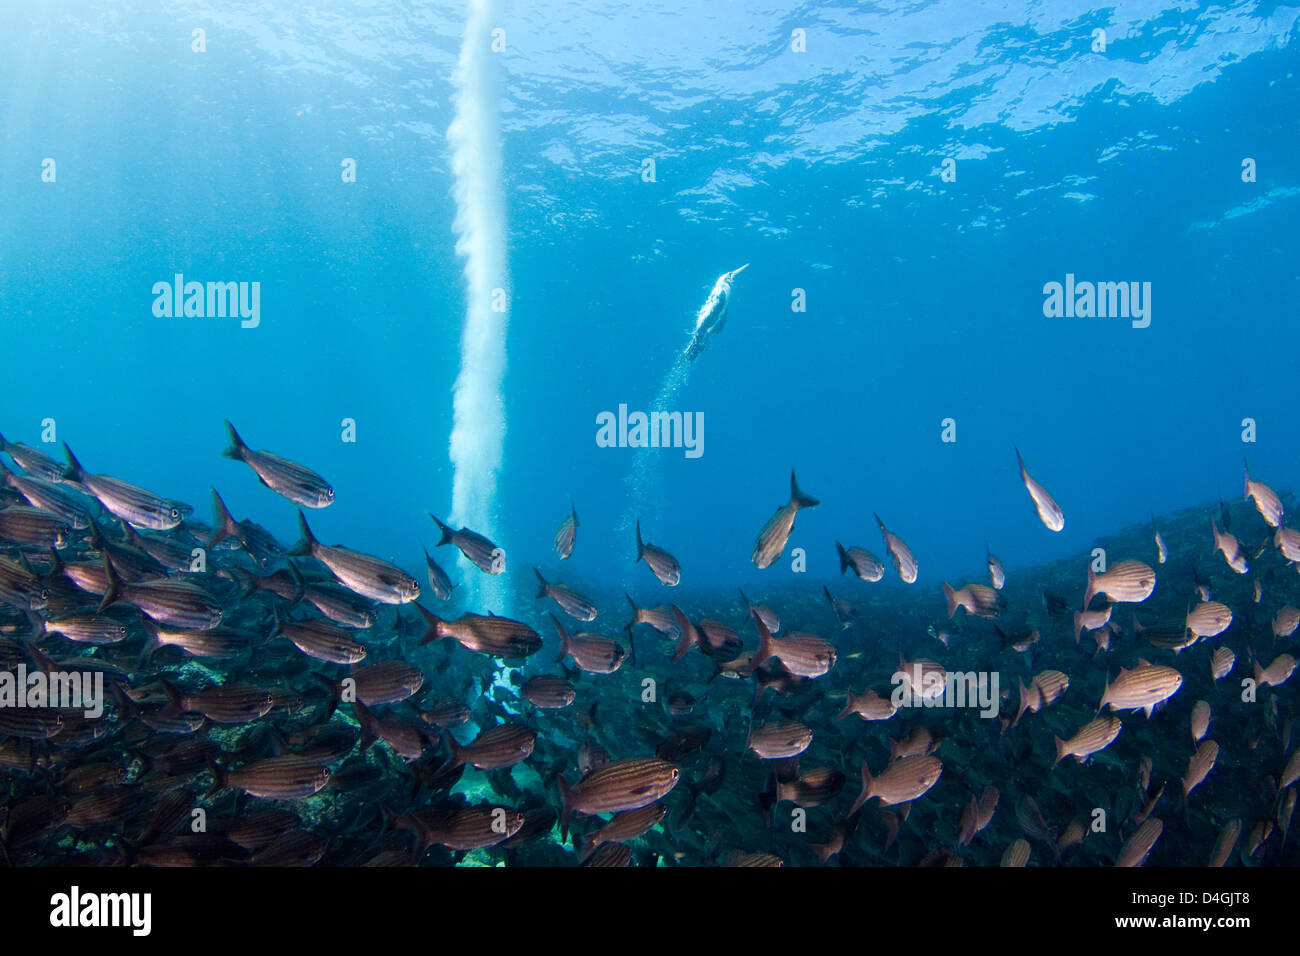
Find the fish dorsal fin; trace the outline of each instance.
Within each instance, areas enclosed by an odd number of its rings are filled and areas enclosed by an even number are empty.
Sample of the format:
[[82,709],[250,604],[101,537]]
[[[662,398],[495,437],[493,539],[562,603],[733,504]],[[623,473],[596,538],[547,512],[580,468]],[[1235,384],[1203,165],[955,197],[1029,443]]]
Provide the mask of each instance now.
[[1146,667],[1151,666],[1150,662],[1140,657],[1138,659],[1139,666]]

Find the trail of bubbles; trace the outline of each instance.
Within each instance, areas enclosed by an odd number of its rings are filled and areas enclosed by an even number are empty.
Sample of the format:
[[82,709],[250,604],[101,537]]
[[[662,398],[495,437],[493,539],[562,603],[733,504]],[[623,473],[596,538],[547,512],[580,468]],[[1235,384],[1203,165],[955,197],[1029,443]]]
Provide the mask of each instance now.
[[[493,310],[494,301],[508,289],[504,203],[502,195],[498,71],[490,44],[496,9],[495,0],[471,0],[455,81],[455,118],[448,130],[457,214],[453,226],[457,253],[464,261],[467,307],[461,342],[461,368],[454,387],[453,425],[448,452],[454,469],[450,522],[453,527],[466,526],[495,540],[497,478],[502,466],[506,425],[502,387],[506,364],[507,313]],[[483,575],[463,558],[459,560],[469,603],[490,608],[497,614],[509,614],[509,592],[500,577]]]

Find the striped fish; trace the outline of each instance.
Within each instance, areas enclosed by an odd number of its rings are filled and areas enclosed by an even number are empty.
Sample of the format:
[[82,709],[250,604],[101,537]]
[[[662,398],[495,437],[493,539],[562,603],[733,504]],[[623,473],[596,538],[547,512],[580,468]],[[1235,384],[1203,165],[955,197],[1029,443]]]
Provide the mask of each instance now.
[[[374,625],[376,618],[373,606],[367,601],[358,598],[353,592],[335,587],[310,584],[304,584],[301,590],[301,598],[314,606],[327,618],[334,623],[357,629],[368,629]],[[290,562],[289,567],[295,566]]]
[[324,564],[340,583],[357,594],[383,603],[400,604],[416,600],[420,592],[419,584],[413,577],[387,562],[343,547],[322,545],[312,533],[300,509],[298,515],[303,542],[291,553],[309,555]]
[[869,688],[857,697],[850,690],[847,695],[847,702],[844,709],[835,718],[838,722],[851,714],[855,714],[864,720],[885,720],[891,718],[897,713],[897,709],[890,698],[882,697]]
[[426,565],[429,583],[435,597],[439,600],[445,601],[451,598],[455,586],[451,582],[449,577],[443,568],[435,562],[425,548]]
[[1282,503],[1278,495],[1268,486],[1261,482],[1252,480],[1247,462],[1245,470],[1244,500],[1254,499],[1257,510],[1270,527],[1277,528],[1281,526],[1284,511]]
[[1188,633],[1196,639],[1219,636],[1232,623],[1233,615],[1231,609],[1222,603],[1211,601],[1203,601],[1187,613],[1185,624]]
[[248,520],[236,521],[230,513],[223,500],[214,488],[210,488],[213,500],[214,518],[215,528],[204,546],[209,550],[219,543],[232,539],[237,542],[252,559],[260,565],[264,565],[270,560],[281,555],[283,551],[279,543],[272,535],[259,525]]
[[1280,526],[1274,534],[1274,544],[1288,561],[1295,562],[1300,562],[1300,532]]
[[1030,843],[1022,837],[1014,841],[1003,854],[1000,864],[1003,867],[1023,867],[1027,866],[1031,853]]
[[1139,657],[1138,666],[1132,669],[1121,668],[1114,681],[1107,684],[1098,708],[1099,710],[1109,705],[1111,710],[1132,709],[1142,709],[1149,718],[1157,705],[1172,696],[1182,686],[1183,678],[1177,670],[1163,665],[1154,665]]
[[1163,823],[1159,818],[1150,817],[1135,831],[1123,845],[1116,861],[1116,867],[1140,867],[1153,848],[1163,831]]
[[179,525],[192,510],[188,505],[167,499],[115,478],[86,473],[65,442],[63,446],[69,463],[64,476],[67,481],[77,483],[100,502],[106,510],[135,526],[155,530],[169,530]]
[[986,542],[986,562],[990,577],[991,583],[994,589],[1000,590],[1004,587],[1006,579],[1005,571],[1001,562],[998,558],[989,551]]
[[452,638],[468,650],[506,659],[523,659],[541,649],[542,640],[536,631],[524,623],[505,617],[467,613],[453,621],[444,620],[420,605],[416,607],[426,621],[427,629],[420,642],[421,646],[437,639]]
[[519,724],[508,723],[482,730],[470,744],[461,745],[449,734],[444,735],[449,749],[449,758],[438,771],[439,775],[465,764],[487,771],[513,766],[532,754],[537,736],[536,731]]
[[835,665],[837,654],[834,645],[815,635],[798,632],[789,633],[785,638],[775,638],[757,614],[752,614],[759,633],[759,648],[753,659],[753,665],[758,666],[770,658],[778,659],[787,671],[800,677],[813,678],[823,676]]
[[942,585],[947,603],[948,616],[951,620],[958,607],[964,608],[968,614],[987,619],[997,619],[1006,603],[996,589],[984,585],[968,584],[957,591],[944,581]]
[[48,480],[16,475],[0,464],[0,487],[7,486],[17,491],[31,506],[58,516],[74,529],[83,530],[90,526],[91,516],[84,498],[69,488]]
[[273,709],[274,697],[266,689],[240,683],[232,683],[208,687],[192,694],[183,695],[168,683],[163,682],[171,702],[168,710],[169,714],[198,713],[217,724],[240,724],[250,722],[268,714]]
[[645,560],[652,572],[661,583],[670,587],[678,585],[681,578],[681,567],[677,560],[665,550],[655,545],[643,541],[638,520],[636,524],[637,561]]
[[1188,766],[1182,780],[1183,793],[1186,798],[1207,776],[1216,762],[1219,751],[1219,745],[1214,740],[1204,740],[1189,759]]
[[18,545],[30,545],[48,548],[61,548],[69,545],[72,532],[72,525],[59,515],[42,509],[20,505],[12,505],[0,511],[0,541]]
[[1113,715],[1101,715],[1085,725],[1067,741],[1054,735],[1056,754],[1053,767],[1067,756],[1074,756],[1079,763],[1084,762],[1088,757],[1108,747],[1116,738],[1122,728],[1122,721]]
[[906,543],[888,530],[879,516],[875,514],[878,525],[888,553],[901,580],[905,583],[914,583],[917,579],[919,571],[918,563]]
[[804,751],[810,745],[814,732],[804,724],[793,720],[778,719],[756,726],[751,726],[746,743],[747,748],[763,759],[783,759],[796,756]]
[[1073,616],[1074,622],[1074,633],[1076,645],[1084,630],[1093,631],[1104,629],[1111,622],[1112,606],[1108,604],[1104,609],[1095,610],[1075,611]]
[[436,547],[452,544],[473,564],[486,574],[499,574],[505,571],[505,553],[485,536],[463,526],[458,532],[433,515],[428,514],[442,533]]
[[395,827],[415,831],[421,854],[431,846],[440,845],[453,850],[472,850],[498,845],[514,835],[524,826],[524,814],[502,807],[481,806],[468,808],[448,801],[434,806],[421,808],[394,820]]
[[520,688],[520,694],[533,705],[543,709],[562,709],[572,704],[576,696],[576,691],[572,683],[563,678],[545,675],[535,675],[527,680]]
[[1293,635],[1300,624],[1300,609],[1287,605],[1278,610],[1272,622],[1272,629],[1275,637],[1289,637]]
[[846,816],[851,818],[865,802],[875,797],[880,798],[882,805],[893,805],[907,803],[925,794],[940,778],[943,766],[939,759],[931,755],[915,755],[892,761],[884,772],[873,778],[865,761],[861,765],[862,790]]
[[870,552],[860,547],[852,546],[846,549],[837,539],[835,543],[839,558],[841,575],[851,568],[857,577],[864,581],[871,582],[878,582],[884,577],[884,566],[877,557]]
[[1058,532],[1062,530],[1064,525],[1063,513],[1057,504],[1044,488],[1028,475],[1021,455],[1017,447],[1016,452],[1021,479],[1034,502],[1038,515],[1045,526],[1051,531]]
[[1218,868],[1224,865],[1239,841],[1243,822],[1238,818],[1234,818],[1227,821],[1223,826],[1220,831],[1207,866],[1213,868]]
[[654,608],[643,608],[638,606],[629,595],[625,593],[625,597],[633,612],[635,618],[625,627],[629,630],[639,624],[647,624],[665,636],[677,638],[678,632],[671,606],[667,605],[661,605]]
[[820,501],[804,493],[799,488],[795,474],[792,469],[790,485],[791,491],[789,501],[776,509],[776,511],[759,532],[751,559],[758,569],[764,569],[772,565],[782,554],[789,537],[793,530],[796,515],[799,510],[817,506]]
[[1205,700],[1198,700],[1194,706],[1191,716],[1190,727],[1194,743],[1199,743],[1207,732],[1211,719],[1211,707]]
[[667,813],[666,805],[656,801],[640,808],[619,812],[610,821],[584,837],[581,859],[586,860],[602,845],[610,843],[622,843],[638,838],[659,824]]
[[571,788],[561,775],[556,777],[562,796],[561,830],[563,839],[567,840],[569,821],[573,814],[587,815],[613,813],[639,809],[659,800],[675,787],[680,777],[680,772],[677,767],[659,758],[631,758],[612,762],[590,772],[577,784]]
[[1086,609],[1096,594],[1104,594],[1113,602],[1141,603],[1150,597],[1156,585],[1156,573],[1147,565],[1138,561],[1122,561],[1112,565],[1105,573],[1097,574],[1090,564],[1088,570],[1088,582],[1083,604]]
[[326,507],[334,502],[335,492],[326,480],[310,469],[269,452],[252,450],[242,440],[231,423],[226,421],[231,446],[223,452],[223,456],[247,464],[257,475],[263,485],[300,506],[317,509]]
[[326,622],[317,620],[297,621],[283,621],[276,612],[276,626],[271,635],[283,637],[292,643],[303,653],[315,659],[338,664],[356,664],[367,657],[367,648],[353,640],[347,632]]
[[351,667],[347,679],[353,680],[356,698],[369,706],[397,703],[410,698],[419,691],[424,682],[424,675],[420,670],[401,660],[387,660],[370,665],[362,664]]
[[75,614],[55,620],[45,620],[32,613],[28,617],[38,634],[57,634],[72,642],[93,645],[105,645],[119,643],[129,637],[129,628],[121,621],[107,615],[91,614]]
[[812,807],[819,806],[834,798],[844,786],[846,779],[843,773],[832,768],[816,768],[801,774],[792,780],[786,781],[778,780],[776,787],[776,802],[790,801],[801,807]]
[[567,656],[571,656],[579,668],[590,673],[609,674],[619,670],[627,655],[623,647],[616,641],[593,633],[581,632],[571,635],[565,629],[555,616],[550,615],[561,641],[561,648],[555,662],[560,662]]
[[105,554],[103,561],[107,582],[107,586],[99,606],[99,612],[118,602],[128,603],[155,622],[191,630],[211,630],[220,624],[223,614],[221,606],[202,588],[188,581],[161,579],[133,584],[123,583],[109,559]]
[[1255,683],[1260,686],[1281,686],[1292,676],[1297,664],[1296,660],[1291,654],[1281,653],[1266,667],[1261,667],[1257,660],[1254,664],[1254,675]]
[[58,462],[41,452],[24,444],[9,442],[0,433],[0,451],[7,452],[13,461],[31,477],[51,482],[58,483],[63,481],[65,469]]
[[943,696],[946,690],[947,674],[946,669],[940,664],[932,660],[920,658],[907,662],[900,650],[898,670],[892,675],[891,680],[897,685],[901,683],[907,686],[912,697],[919,700],[936,699]]
[[1226,530],[1221,532],[1216,522],[1212,517],[1212,528],[1215,552],[1222,552],[1226,562],[1233,571],[1239,574],[1246,574],[1249,568],[1244,551],[1236,537]]
[[539,583],[539,589],[536,595],[537,599],[550,598],[568,615],[582,622],[590,622],[597,617],[597,609],[594,603],[568,586],[548,583],[538,568],[534,567],[534,571]]
[[1224,645],[1215,649],[1211,656],[1211,671],[1214,680],[1219,680],[1231,673],[1235,664],[1235,655],[1231,649]]
[[561,560],[568,559],[572,554],[576,541],[576,530],[579,523],[576,508],[571,500],[571,513],[562,522],[554,537],[554,549]]
[[219,659],[233,657],[250,648],[253,643],[252,635],[242,632],[218,629],[199,631],[176,628],[164,628],[150,621],[144,626],[150,636],[143,653],[147,656],[164,647],[177,647],[190,656],[206,659]]
[[631,848],[622,843],[610,842],[602,845],[589,856],[580,863],[582,867],[626,867],[631,865],[632,855]]

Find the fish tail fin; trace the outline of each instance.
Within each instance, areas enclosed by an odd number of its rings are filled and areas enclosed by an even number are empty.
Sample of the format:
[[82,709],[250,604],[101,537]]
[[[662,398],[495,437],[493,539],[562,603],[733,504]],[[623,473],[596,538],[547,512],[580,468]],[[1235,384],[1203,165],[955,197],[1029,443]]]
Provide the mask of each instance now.
[[297,606],[301,601],[305,593],[306,583],[301,572],[295,563],[291,561],[286,561],[286,567],[293,579],[295,591],[290,602],[291,606]]
[[160,678],[159,680],[168,698],[168,703],[164,711],[165,716],[174,716],[182,712],[183,706],[182,698],[179,690],[174,685],[167,681]]
[[155,623],[146,618],[143,623],[144,628],[148,636],[142,648],[136,669],[142,669],[147,660],[163,646],[162,642],[159,638],[159,629]]
[[439,632],[440,626],[445,623],[441,618],[417,602],[415,606],[426,622],[426,630],[419,642],[420,647],[432,642],[442,636]]
[[627,625],[626,629],[630,632],[631,628],[642,622],[642,609],[637,606],[632,598],[625,591],[625,598],[629,604],[633,612],[634,616],[633,620]]
[[71,450],[65,441],[63,447],[68,464],[64,472],[64,479],[70,481],[80,481],[84,475],[84,471],[80,463]]
[[644,545],[640,530],[639,518],[636,522],[637,561],[642,560],[644,549]]
[[693,645],[696,637],[694,629],[686,615],[675,605],[671,606],[679,632],[679,639],[674,651],[673,660],[678,662],[688,652]]
[[1243,500],[1249,499],[1251,492],[1250,488],[1251,482],[1251,478],[1249,470],[1248,460],[1243,455],[1243,461],[1245,469],[1245,479]]
[[561,662],[568,655],[570,648],[570,636],[556,616],[552,613],[550,616],[555,626],[561,641],[561,645],[560,652],[556,659],[556,663]]
[[755,609],[751,608],[750,612],[759,633],[759,646],[752,659],[752,664],[755,668],[773,655],[772,640],[772,634]]
[[207,792],[209,796],[227,788],[229,784],[227,772],[210,754],[206,759],[209,769],[213,775],[213,783]]
[[103,555],[103,562],[106,574],[106,589],[98,609],[101,613],[108,607],[120,599],[122,584],[121,580],[113,566],[112,562],[106,551]]
[[872,778],[866,761],[864,760],[861,765],[861,771],[862,789],[858,797],[856,798],[845,819],[853,817],[865,802],[870,798],[870,794],[872,783]]
[[247,447],[231,423],[227,419],[225,423],[228,433],[230,446],[222,452],[223,457],[242,461]]
[[436,546],[442,546],[451,542],[454,534],[453,530],[447,525],[431,513],[429,513],[429,517],[433,520],[438,527],[441,533],[440,539]]
[[1058,736],[1054,735],[1053,737],[1056,755],[1053,764],[1053,768],[1065,757],[1065,741]]
[[562,837],[562,842],[567,842],[569,825],[573,810],[572,803],[572,792],[562,774],[556,774],[556,779],[561,798],[561,807],[560,822]]
[[359,754],[365,754],[379,737],[377,717],[359,700],[355,700],[351,703],[360,728]]
[[942,583],[943,588],[947,604],[947,611],[949,620],[953,618],[958,605],[956,598],[956,591],[946,582]]
[[1092,564],[1089,564],[1087,572],[1088,576],[1088,581],[1083,601],[1083,610],[1087,610],[1092,599],[1096,593],[1096,574]]
[[847,701],[845,706],[838,715],[834,718],[837,723],[854,712],[857,701],[851,689],[847,691]]
[[213,500],[215,531],[204,547],[209,549],[220,542],[236,535],[238,527],[222,499],[215,489],[211,488]]
[[801,491],[797,483],[795,472],[792,468],[791,477],[791,503],[797,509],[808,508],[816,506],[820,503],[819,500]]
[[536,597],[539,598],[543,598],[547,596],[549,587],[548,584],[538,569],[534,567],[534,572],[539,582],[539,588]]
[[835,543],[839,559],[840,570],[841,576],[850,566],[846,550],[837,539]]
[[288,553],[294,556],[304,556],[313,554],[318,544],[317,540],[311,531],[303,513],[300,508],[297,513],[302,541]]

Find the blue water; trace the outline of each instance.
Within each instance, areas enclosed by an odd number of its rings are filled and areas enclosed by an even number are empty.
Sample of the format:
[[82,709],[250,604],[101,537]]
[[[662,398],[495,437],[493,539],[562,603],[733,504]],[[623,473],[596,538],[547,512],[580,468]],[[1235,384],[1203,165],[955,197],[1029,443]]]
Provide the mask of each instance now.
[[[793,575],[789,554],[766,572],[748,562],[757,531],[787,495],[790,468],[822,506],[800,513],[791,545],[807,548],[809,575],[835,575],[834,538],[884,554],[872,512],[909,543],[936,602],[940,578],[982,577],[985,541],[1010,569],[1074,553],[1120,528],[1181,507],[1241,495],[1242,460],[1279,491],[1300,484],[1295,403],[1300,195],[1299,6],[1271,3],[838,3],[756,12],[751,4],[507,2],[499,106],[510,291],[504,458],[492,511],[511,577],[526,583],[574,497],[582,525],[566,580],[656,587],[621,521],[644,512],[647,538],[677,554],[690,584],[752,587]],[[294,508],[221,453],[227,417],[250,443],[312,466],[335,485],[336,504],[311,516],[317,536],[418,567],[451,503],[451,388],[459,372],[465,292],[447,140],[465,12],[460,4],[203,5],[78,2],[6,6],[0,49],[0,296],[4,383],[0,431],[36,445],[47,417],[85,465],[208,510],[208,487],[288,541],[296,536]],[[643,501],[629,483],[635,451],[596,447],[596,416],[621,404],[648,411],[716,277],[742,264],[725,330],[708,345],[670,407],[705,415],[704,455],[655,450]],[[1043,317],[1043,286],[1070,273],[1082,280],[1151,282],[1152,323]],[[191,280],[261,282],[261,321],[154,317],[152,286],[179,272]],[[1012,444],[1066,513],[1064,532],[1045,530],[1019,481]],[[1108,31],[1106,53],[1090,51],[1092,29]],[[1242,419],[1256,419],[1258,441],[1242,444]],[[792,30],[806,30],[807,53],[790,51]],[[957,182],[941,181],[943,159],[957,159]],[[957,442],[940,442],[943,419],[956,420]],[[192,29],[206,30],[207,52],[191,52]],[[357,182],[341,182],[343,159],[356,159]],[[1242,182],[1244,157],[1257,161],[1257,182]],[[357,442],[342,442],[342,420],[355,419]],[[56,160],[56,182],[41,181],[44,158]],[[806,312],[791,311],[794,289],[806,291]],[[642,181],[643,160],[654,159],[657,182]]]

